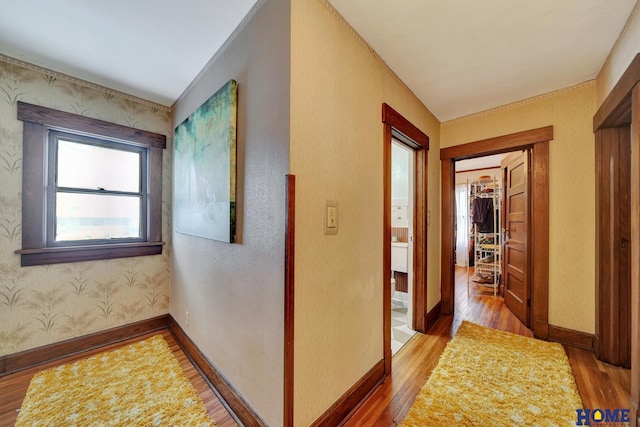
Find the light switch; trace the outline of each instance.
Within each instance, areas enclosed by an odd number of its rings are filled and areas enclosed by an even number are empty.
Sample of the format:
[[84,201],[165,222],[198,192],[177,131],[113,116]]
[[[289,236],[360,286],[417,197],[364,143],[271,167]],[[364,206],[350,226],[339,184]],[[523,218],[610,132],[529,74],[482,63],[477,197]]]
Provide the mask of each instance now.
[[324,234],[329,235],[333,235],[337,234],[338,230],[338,207],[336,201],[331,201],[327,200],[325,207],[325,225]]
[[337,228],[337,207],[332,206],[328,206],[330,207],[327,207],[327,228]]

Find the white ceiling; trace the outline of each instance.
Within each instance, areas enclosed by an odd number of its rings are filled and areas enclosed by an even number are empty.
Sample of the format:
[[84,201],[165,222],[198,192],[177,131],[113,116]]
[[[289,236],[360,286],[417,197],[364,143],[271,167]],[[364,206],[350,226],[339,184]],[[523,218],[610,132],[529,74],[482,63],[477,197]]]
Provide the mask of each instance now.
[[454,0],[329,0],[337,10],[432,112],[441,121],[445,121],[577,84],[595,78],[621,31],[637,0]]
[[0,53],[47,68],[165,105],[171,106],[194,79],[251,9],[257,0],[110,0],[106,1],[88,0],[0,0]]
[[455,168],[456,172],[480,169],[500,167],[501,161],[507,154],[498,154],[496,155],[486,156],[472,159],[462,160],[455,162]]
[[[454,0],[330,0],[335,7],[441,122],[583,82],[596,76],[637,0]],[[0,53],[47,68],[169,106],[179,97],[230,35],[258,0],[0,0]]]

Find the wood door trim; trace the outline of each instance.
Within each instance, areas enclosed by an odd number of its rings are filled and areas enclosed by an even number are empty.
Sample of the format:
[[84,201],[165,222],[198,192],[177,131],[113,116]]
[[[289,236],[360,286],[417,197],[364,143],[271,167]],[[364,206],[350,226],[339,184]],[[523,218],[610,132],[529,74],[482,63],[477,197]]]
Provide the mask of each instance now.
[[284,406],[283,421],[284,427],[290,427],[294,425],[294,338],[295,302],[294,293],[295,261],[294,257],[295,251],[295,175],[287,174],[286,179],[285,247],[285,273],[284,296],[284,394],[283,404]]
[[427,329],[428,325],[427,298],[427,260],[428,194],[428,179],[427,175],[428,165],[428,157],[426,148],[414,153],[416,167],[415,174],[414,230],[413,251],[413,284],[409,284],[409,286],[413,285],[413,324],[414,330],[424,333]]
[[632,98],[631,94],[633,89],[640,80],[640,53],[638,53],[631,62],[594,116],[593,121],[593,128],[594,132],[601,128],[608,127],[617,127],[631,122],[632,106]]
[[383,227],[383,258],[382,262],[383,268],[383,350],[384,374],[388,376],[391,372],[391,362],[392,358],[391,343],[391,292],[390,288],[391,284],[391,245],[386,243],[391,241],[391,149],[392,129],[390,125],[385,124],[383,127],[383,139],[384,143],[383,152]]
[[429,150],[429,137],[423,132],[386,103],[383,103],[382,116],[382,122],[389,125],[406,136],[411,140],[419,145],[424,149]]
[[441,260],[441,291],[442,313],[452,314],[455,297],[455,282],[453,264],[454,231],[453,226],[454,204],[453,195],[455,183],[454,161],[492,154],[498,154],[521,149],[532,149],[531,165],[532,169],[532,200],[540,199],[537,205],[538,210],[532,217],[533,240],[535,245],[531,262],[532,276],[531,297],[532,301],[531,314],[532,318],[531,327],[534,336],[543,339],[548,338],[549,234],[549,186],[549,162],[548,149],[549,141],[553,139],[553,125],[469,143],[440,150],[441,166],[442,199]]
[[532,284],[541,284],[531,287],[531,329],[537,337],[547,339],[549,333],[548,316],[549,286],[549,161],[549,140],[533,144],[531,159],[531,203],[532,213],[531,217],[532,231],[532,239],[530,247],[532,258],[530,274]]
[[414,329],[420,332],[425,332],[427,327],[427,236],[428,230],[427,223],[428,201],[428,159],[429,137],[395,110],[384,102],[382,108],[383,136],[383,267],[383,348],[384,372],[387,376],[391,371],[391,294],[390,289],[391,281],[391,249],[390,245],[391,239],[391,146],[394,135],[415,150],[415,169],[414,238],[414,251],[413,264],[414,282],[408,286],[413,286],[413,317]]
[[449,158],[441,160],[441,192],[442,206],[441,225],[442,229],[441,246],[441,311],[445,314],[453,314],[455,297],[454,292],[455,288],[454,251],[455,246],[454,229],[455,195],[454,196],[455,186],[454,161]]
[[[593,125],[594,131],[607,127],[617,127],[630,123],[631,143],[631,257],[630,261],[631,267],[631,361],[640,360],[640,88],[640,54],[638,52],[594,116]],[[637,417],[632,420],[631,426],[640,426],[640,365],[632,362],[631,373],[630,406]]]
[[[640,84],[636,84],[632,91],[631,149],[631,260],[631,325],[631,361],[640,361]],[[632,412],[636,413],[635,425],[640,425],[640,420],[637,419],[640,414],[640,364],[632,362],[631,373],[631,385],[630,396]]]
[[530,148],[533,144],[553,140],[553,125],[529,130],[467,143],[440,149],[440,160],[455,159],[455,161],[478,157],[478,155],[484,156],[503,153],[520,149],[525,149]]

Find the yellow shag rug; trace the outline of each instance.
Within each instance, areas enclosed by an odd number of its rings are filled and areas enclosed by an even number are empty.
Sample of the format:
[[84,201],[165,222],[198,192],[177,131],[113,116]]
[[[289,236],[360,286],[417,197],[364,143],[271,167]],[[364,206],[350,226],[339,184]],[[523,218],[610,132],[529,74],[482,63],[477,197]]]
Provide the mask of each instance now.
[[576,410],[583,407],[568,359],[561,345],[487,328],[465,321],[461,325],[455,337],[449,342],[432,374],[421,390],[401,426],[493,426],[576,426]]
[[87,426],[213,426],[201,398],[183,373],[179,364],[162,336],[157,335],[148,339],[69,364],[39,372],[32,379],[16,421],[16,426]]

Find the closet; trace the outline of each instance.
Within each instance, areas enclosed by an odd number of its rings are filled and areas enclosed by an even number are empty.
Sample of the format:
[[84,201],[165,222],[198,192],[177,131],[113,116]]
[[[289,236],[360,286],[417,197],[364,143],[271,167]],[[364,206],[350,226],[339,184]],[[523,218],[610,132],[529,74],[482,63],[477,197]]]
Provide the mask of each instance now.
[[492,288],[495,297],[500,286],[502,261],[500,228],[502,197],[501,182],[494,177],[486,176],[481,176],[478,180],[466,182],[469,193],[469,219],[468,223],[470,240],[471,256],[468,268],[475,267],[474,275],[467,274],[467,288],[469,296],[471,281],[486,288]]

